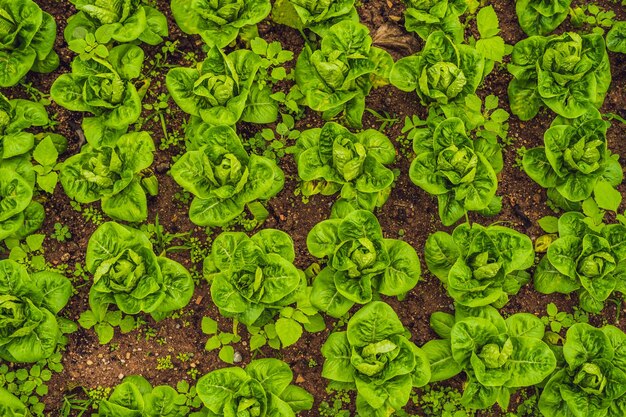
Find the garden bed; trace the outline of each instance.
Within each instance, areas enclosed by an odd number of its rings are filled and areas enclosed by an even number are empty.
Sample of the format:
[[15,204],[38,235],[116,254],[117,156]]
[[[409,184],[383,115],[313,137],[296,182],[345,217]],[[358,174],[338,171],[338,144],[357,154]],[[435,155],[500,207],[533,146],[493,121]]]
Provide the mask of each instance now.
[[[126,335],[117,331],[111,342],[101,346],[93,329],[81,328],[69,335],[62,361],[64,371],[53,374],[45,397],[46,415],[57,416],[63,406],[65,397],[89,399],[81,388],[114,387],[127,375],[142,375],[154,385],[164,384],[174,386],[182,379],[194,384],[194,378],[227,365],[218,356],[219,349],[207,351],[205,345],[210,336],[200,331],[204,316],[216,320],[222,332],[232,332],[233,321],[221,316],[211,300],[210,287],[202,277],[202,260],[210,251],[210,242],[220,231],[216,227],[208,237],[204,227],[195,226],[188,217],[189,200],[169,173],[172,161],[185,151],[184,126],[187,116],[169,97],[162,121],[145,104],[158,104],[166,93],[165,76],[172,66],[191,66],[190,53],[201,60],[204,55],[202,38],[182,33],[171,16],[169,2],[158,0],[155,5],[168,19],[170,49],[164,61],[158,61],[157,54],[163,57],[166,46],[141,45],[146,54],[143,76],[150,85],[143,100],[142,129],[150,132],[157,147],[152,168],[159,182],[158,197],[148,197],[148,220],[143,224],[160,224],[166,234],[189,234],[169,241],[167,246],[183,246],[178,250],[168,252],[168,257],[182,263],[198,281],[190,304],[174,316],[157,322],[147,315],[143,316],[144,323]],[[429,327],[429,316],[436,311],[452,312],[453,302],[439,280],[430,273],[424,262],[424,245],[429,235],[439,230],[451,232],[454,227],[444,227],[437,214],[437,199],[411,183],[408,172],[413,157],[411,143],[402,131],[405,118],[417,115],[424,119],[427,113],[414,92],[404,93],[390,84],[373,90],[366,98],[366,108],[390,119],[386,122],[369,110],[364,113],[363,127],[381,130],[391,139],[398,152],[392,168],[400,172],[386,204],[375,211],[386,238],[400,239],[414,246],[422,261],[422,279],[401,302],[393,297],[382,297],[396,312],[418,347],[438,336]],[[543,135],[555,116],[545,107],[534,119],[524,122],[513,116],[509,120],[508,142],[503,148],[504,168],[499,174],[497,195],[502,196],[502,211],[490,219],[470,211],[469,220],[484,225],[497,223],[526,234],[534,240],[544,233],[536,221],[554,213],[547,204],[546,191],[526,175],[520,167],[518,149],[543,146]],[[79,212],[59,184],[54,193],[45,197],[45,223],[38,233],[47,234],[42,250],[46,260],[72,277],[76,292],[61,315],[75,322],[89,306],[90,274],[74,273],[76,264],[84,265],[87,242],[99,224],[108,218],[99,211],[99,203],[83,205]],[[306,200],[296,193],[299,186],[298,171],[293,156],[277,150],[286,181],[283,190],[265,204],[270,215],[261,227],[286,231],[294,240],[297,267],[305,269],[318,260],[307,252],[306,238],[311,227],[328,218],[335,196],[315,195]],[[293,370],[296,384],[310,392],[316,400],[312,410],[299,413],[305,417],[320,416],[320,403],[334,401],[335,395],[326,391],[327,381],[320,375],[324,360],[320,348],[339,321],[326,316],[326,331],[305,334],[294,345],[278,350],[265,346],[251,354],[248,334],[243,325],[238,326],[241,341],[232,345],[243,366],[253,359],[275,357],[284,360]],[[400,0],[363,0],[356,5],[361,22],[369,28],[375,45],[387,49],[395,60],[420,50],[425,42],[405,30],[402,22],[404,7]],[[59,74],[70,71],[70,64],[75,55],[63,40],[64,21],[76,11],[68,0],[37,0],[38,5],[57,19],[58,35],[55,46],[61,62],[57,70],[49,74],[29,73],[25,81],[46,94]],[[559,311],[571,313],[578,302],[576,295],[539,294],[529,283],[501,310],[503,315],[526,312],[545,317],[547,305],[554,302]],[[610,53],[612,83],[600,112],[626,117],[626,54]],[[78,153],[85,140],[81,130],[82,113],[69,111],[52,101],[47,111],[57,122],[56,131],[68,139],[68,150],[61,159]],[[269,18],[259,24],[259,35],[269,42],[278,41],[297,58],[305,43],[297,30],[273,23]],[[498,64],[477,91],[478,96],[497,95],[501,108],[510,112],[507,87],[512,77],[503,65]],[[526,37],[518,24],[512,1],[494,0],[492,4],[500,19],[501,35],[507,44],[514,44]],[[618,303],[608,303],[602,313],[588,317],[593,325],[613,324],[626,331],[620,315],[625,311],[620,297]],[[619,155],[626,155],[626,124],[613,119],[607,134],[609,150]],[[320,114],[306,108],[305,117],[296,121],[294,131],[324,126]],[[261,125],[241,122],[236,127],[244,141],[277,124]],[[626,20],[626,8],[611,1],[598,1],[597,5],[616,12],[615,20]],[[19,86],[5,90],[10,98],[29,98],[25,87]],[[53,239],[56,224],[64,225],[72,236],[65,239]],[[422,404],[410,401],[405,410],[412,415],[420,415]],[[439,385],[461,389],[464,378],[460,376]],[[514,411],[524,398],[535,392],[513,396],[509,410]],[[568,18],[554,33],[573,29]],[[493,411],[481,412],[476,415],[503,415],[495,405]],[[475,22],[469,22],[466,31],[477,34]],[[277,84],[284,92],[289,90],[290,81]],[[626,188],[622,183],[617,189],[624,195]],[[354,400],[344,408],[354,411]],[[292,70],[296,58],[285,66]],[[243,230],[241,225],[235,225],[231,230]]]

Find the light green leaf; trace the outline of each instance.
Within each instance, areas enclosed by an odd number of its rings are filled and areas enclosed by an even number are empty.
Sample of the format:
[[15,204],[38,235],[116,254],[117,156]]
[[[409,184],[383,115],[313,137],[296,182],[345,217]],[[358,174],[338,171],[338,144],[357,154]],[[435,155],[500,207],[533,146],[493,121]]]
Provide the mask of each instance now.
[[287,347],[297,342],[300,338],[303,332],[302,325],[293,319],[285,318],[280,317],[276,322],[276,332],[281,341],[283,347]]

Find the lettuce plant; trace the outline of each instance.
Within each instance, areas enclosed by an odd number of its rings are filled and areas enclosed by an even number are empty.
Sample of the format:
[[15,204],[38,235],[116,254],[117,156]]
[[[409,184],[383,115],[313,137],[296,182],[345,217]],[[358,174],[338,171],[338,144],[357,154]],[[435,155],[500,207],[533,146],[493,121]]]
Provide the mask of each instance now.
[[30,417],[31,415],[28,409],[21,400],[5,389],[0,387],[0,415],[8,417]]
[[424,121],[417,115],[407,118],[403,130],[407,139],[413,141],[417,140],[424,141],[432,137],[436,128],[441,122],[453,117],[461,119],[464,123],[467,134],[473,138],[478,138],[478,145],[484,140],[486,146],[480,145],[482,151],[497,172],[503,168],[503,158],[500,146],[496,146],[499,138],[503,141],[508,141],[509,121],[510,116],[508,112],[499,107],[499,99],[494,95],[489,95],[483,100],[474,94],[466,96],[464,100],[443,105],[433,106],[428,107],[428,115]]
[[98,118],[97,123],[109,128],[122,129],[135,122],[139,118],[141,111],[141,99],[133,83],[134,79],[140,76],[144,58],[144,51],[139,47],[134,45],[126,44],[114,47],[109,52],[107,59],[100,58],[95,56],[88,60],[76,59],[72,60],[72,72],[60,75],[53,84],[50,92],[51,98],[61,106],[72,111],[90,112]]
[[321,128],[310,129],[302,132],[297,141],[294,154],[298,167],[298,174],[302,182],[302,194],[308,196],[316,194],[330,195],[340,192],[341,198],[349,202],[354,206],[369,210],[382,206],[389,196],[394,178],[394,173],[384,165],[393,163],[395,156],[395,149],[391,141],[383,134],[375,130],[370,129],[354,134],[344,127],[334,122],[328,122]]
[[539,409],[544,417],[559,417],[563,416],[588,417],[597,416],[616,417],[624,415],[626,408],[626,354],[623,347],[626,343],[626,334],[615,326],[608,325],[599,329],[585,323],[577,323],[568,329],[562,350],[565,363],[550,378],[542,392],[538,402]]
[[571,31],[563,34],[546,37],[532,36],[515,44],[508,70],[514,76],[507,89],[512,112],[522,120],[530,120],[537,114],[543,104],[559,115],[568,118],[575,118],[584,114],[590,105],[599,108],[602,104],[611,81],[610,65],[603,37],[598,34],[579,35]]
[[49,122],[48,116],[45,107],[40,103],[30,101],[21,99],[14,99],[10,100],[0,93],[0,161],[19,156],[25,155],[35,147],[35,134],[25,131],[33,127],[37,127],[46,126]]
[[515,295],[531,276],[526,270],[534,264],[534,252],[532,242],[529,237],[507,227],[497,226],[484,227],[476,223],[472,224],[465,223],[456,227],[452,234],[439,231],[429,236],[425,248],[425,259],[429,270],[443,282],[449,294],[457,303],[470,307],[476,307],[490,305],[501,307],[507,303],[510,295]]
[[579,204],[593,195],[601,196],[607,188],[614,188],[622,182],[623,174],[617,155],[612,154],[607,147],[606,133],[610,123],[604,121],[597,109],[591,108],[585,114],[575,119],[568,119],[559,116],[552,122],[551,126],[544,134],[544,146],[528,150],[523,156],[523,168],[530,178],[549,191],[556,203],[565,200],[570,203]]
[[617,21],[613,26],[607,34],[606,39],[607,48],[609,51],[621,53],[626,54],[626,21]]
[[394,64],[390,77],[390,82],[400,90],[410,92],[415,90],[423,106],[433,103],[446,104],[455,100],[461,100],[468,95],[474,93],[482,81],[485,75],[485,60],[482,55],[473,48],[467,45],[456,45],[443,31],[435,31],[428,36],[424,48],[419,52],[408,57],[402,58]]
[[187,34],[199,34],[207,45],[222,48],[235,41],[241,29],[259,23],[268,16],[271,10],[271,4],[269,0],[222,0],[218,1],[212,0],[171,0],[172,13],[180,29]]
[[148,132],[134,132],[121,135],[114,145],[106,145],[96,148],[90,144],[84,145],[80,153],[68,158],[60,168],[60,181],[67,195],[80,203],[89,203],[100,200],[102,204],[103,211],[112,218],[133,222],[144,221],[147,217],[147,199],[142,182],[142,172],[151,166],[153,161],[154,143]]
[[[45,212],[43,206],[38,202],[33,200],[37,175],[33,166],[30,161],[30,154],[16,156],[0,161],[0,199],[2,203],[0,207],[0,241],[9,238],[22,239],[40,228],[45,218]],[[20,146],[20,141],[13,137],[11,145],[15,145],[14,151]],[[2,151],[9,152],[12,146],[8,146]]]
[[321,376],[357,391],[356,404],[358,415],[388,417],[405,406],[409,399],[413,387],[420,387],[427,384],[431,376],[429,363],[425,353],[408,339],[408,335],[397,315],[387,303],[375,301],[363,307],[348,320],[347,331],[331,333],[322,347],[322,354],[325,359]]
[[304,103],[313,110],[323,112],[323,120],[329,120],[344,111],[348,125],[359,128],[365,108],[365,99],[375,82],[387,79],[393,62],[390,55],[384,50],[371,46],[372,42],[368,28],[362,24],[347,20],[333,25],[321,40],[320,48],[314,51],[307,43],[298,58],[295,71],[296,84],[304,95]]
[[519,313],[511,315],[505,320],[496,309],[490,306],[469,308],[457,304],[455,308],[455,316],[439,312],[431,316],[431,327],[442,339],[429,341],[422,348],[431,364],[431,383],[451,378],[463,371],[468,376],[461,402],[465,406],[477,409],[488,409],[497,402],[505,411],[508,407],[511,394],[521,387],[527,387],[539,384],[551,375],[556,366],[556,359],[552,350],[542,339],[546,328],[539,318],[529,313]]
[[0,358],[10,362],[35,362],[50,357],[55,351],[62,337],[61,325],[64,319],[56,316],[66,305],[73,291],[70,281],[62,275],[54,272],[45,271],[29,274],[25,267],[12,260],[6,259],[0,261]]
[[86,254],[85,269],[93,275],[93,282],[89,294],[89,304],[92,311],[82,314],[88,314],[94,323],[104,322],[105,315],[112,304],[125,314],[150,313],[155,319],[159,319],[169,312],[185,307],[193,295],[194,283],[188,271],[181,264],[163,256],[158,256],[154,253],[152,245],[144,233],[139,230],[113,222],[106,222],[96,229],[89,240]]
[[[0,93],[0,169],[4,168],[14,170],[32,186],[38,185],[41,189],[52,194],[57,184],[58,176],[56,172],[58,155],[67,149],[67,139],[61,135],[45,132],[34,134],[26,130],[35,127],[47,126],[50,122],[43,104],[21,99],[9,100]],[[41,217],[43,220],[43,210],[41,210]],[[31,165],[31,158],[35,164]],[[8,233],[5,229],[4,234]]]
[[201,117],[203,121],[211,125],[233,125],[242,118],[249,97],[253,98],[249,93],[253,82],[261,64],[261,58],[250,50],[238,50],[227,55],[216,47],[209,49],[206,59],[195,68],[174,68],[169,71],[166,78],[167,87],[174,100],[183,111],[194,116]]
[[205,276],[211,284],[211,297],[222,315],[235,318],[240,322],[248,326],[260,327],[271,321],[278,311],[298,300],[307,284],[304,273],[294,266],[295,253],[292,239],[287,233],[273,229],[265,229],[249,237],[243,232],[224,232],[214,240],[211,252],[204,262]]
[[583,214],[576,212],[569,212],[562,215],[558,221],[558,238],[551,243],[545,256],[539,261],[534,276],[535,289],[541,293],[548,294],[556,292],[568,294],[575,291],[579,293],[581,307],[587,311],[597,313],[603,309],[605,300],[615,291],[626,294],[626,226],[619,224],[595,226],[591,227]]
[[469,211],[478,211],[487,214],[499,211],[499,200],[495,195],[498,183],[496,175],[502,168],[501,150],[495,138],[483,137],[472,140],[467,136],[464,123],[461,119],[453,117],[440,122],[431,134],[428,128],[414,136],[413,148],[416,156],[411,165],[409,173],[411,180],[422,189],[438,197],[439,215],[444,225],[450,226],[460,219]]
[[53,17],[44,11],[32,0],[0,0],[0,14],[2,18],[2,25],[0,29],[0,87],[9,87],[16,84],[31,70],[36,72],[47,73],[54,71],[59,66],[59,57],[53,49],[56,36],[56,23]]
[[219,417],[242,416],[269,417],[276,416],[295,416],[299,411],[311,409],[313,405],[313,397],[304,389],[292,384],[293,374],[290,366],[281,360],[269,358],[253,360],[244,369],[237,367],[222,368],[208,373],[199,379],[196,386],[198,396],[208,410],[209,416]]
[[40,228],[43,223],[45,215],[43,206],[38,202],[32,200],[34,192],[35,180],[36,175],[31,164],[27,158],[12,158],[10,162],[4,161],[0,162],[0,199],[2,203],[0,207],[0,241],[10,237],[23,238]]
[[377,293],[390,296],[402,295],[412,289],[417,283],[421,274],[419,259],[413,247],[407,243],[396,239],[384,239],[381,228],[375,215],[365,210],[355,210],[347,214],[342,218],[333,218],[317,223],[307,235],[307,246],[310,253],[317,258],[327,258],[327,265],[314,280],[311,295],[311,303],[316,307],[334,317],[342,317],[355,303],[364,304],[370,302]]
[[26,100],[18,99],[8,100],[4,95],[0,94],[0,173],[0,199],[4,202],[0,207],[0,241],[9,237],[22,238],[40,228],[45,216],[43,206],[32,199],[35,192],[36,173],[31,163],[31,153],[35,146],[36,136],[26,130],[32,127],[38,127],[47,125],[49,121],[44,105]]
[[359,21],[358,14],[354,6],[354,0],[289,0],[301,21],[303,27],[311,30],[320,36],[324,36],[333,25],[341,21],[346,20]]
[[98,413],[93,416],[98,417],[154,417],[158,416],[179,417],[186,417],[191,416],[190,409],[186,404],[188,400],[184,394],[180,394],[170,386],[164,385],[153,387],[144,377],[136,375],[124,377],[123,382],[116,386],[108,399],[100,400],[98,404]]
[[273,160],[255,154],[249,155],[245,150],[239,137],[232,128],[225,126],[210,127],[204,132],[200,149],[187,151],[172,167],[171,173],[175,181],[194,196],[190,208],[189,217],[195,224],[203,226],[223,226],[243,212],[245,205],[259,200],[266,200],[274,196],[284,187],[284,174]]
[[519,23],[525,33],[530,36],[539,35],[544,36],[550,33],[564,21],[569,14],[570,6],[572,0],[516,0],[516,12]]
[[459,17],[466,11],[468,4],[466,0],[404,0],[407,7],[404,13],[406,31],[417,33],[423,40],[427,40],[430,34],[436,31],[442,31],[453,40],[455,44],[459,44],[463,41],[464,35],[464,28],[460,21]]
[[97,41],[102,44],[106,44],[113,40],[120,43],[132,42],[138,40],[151,45],[156,45],[162,42],[164,37],[168,36],[167,18],[155,8],[142,4],[141,0],[122,0],[118,1],[98,0],[70,0],[79,12],[69,18],[64,33],[65,40],[68,44],[77,40],[84,40],[88,33],[94,34]]

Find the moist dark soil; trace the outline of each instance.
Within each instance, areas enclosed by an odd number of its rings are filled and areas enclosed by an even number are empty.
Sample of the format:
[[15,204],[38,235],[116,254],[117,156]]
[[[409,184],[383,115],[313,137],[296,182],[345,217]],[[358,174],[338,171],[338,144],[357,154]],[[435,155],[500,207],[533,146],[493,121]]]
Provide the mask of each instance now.
[[[175,384],[181,380],[193,381],[187,372],[196,367],[199,376],[227,365],[218,358],[217,351],[205,352],[206,336],[199,331],[202,318],[208,316],[218,321],[221,330],[232,331],[232,321],[221,317],[211,300],[208,284],[199,278],[194,296],[179,318],[169,318],[157,323],[146,315],[143,329],[123,335],[117,332],[111,344],[101,346],[93,330],[80,329],[70,336],[63,358],[64,372],[54,375],[49,384],[49,394],[44,398],[47,416],[57,416],[65,395],[81,393],[80,387],[116,386],[125,375],[141,374],[154,384]],[[401,173],[386,204],[376,213],[387,238],[401,238],[414,246],[422,258],[423,278],[403,301],[384,298],[396,311],[418,345],[437,337],[428,326],[429,316],[436,311],[452,311],[452,301],[438,280],[428,272],[423,261],[423,248],[428,235],[437,230],[452,230],[442,225],[437,215],[437,200],[412,184],[408,177],[408,169],[412,158],[410,148],[401,131],[405,116],[428,114],[414,93],[402,93],[390,85],[372,91],[367,100],[367,107],[381,113],[387,112],[399,121],[385,130],[399,150],[395,166]],[[509,133],[512,143],[504,148],[504,168],[499,177],[498,195],[503,196],[503,210],[498,216],[487,218],[472,214],[470,220],[481,224],[500,223],[527,234],[534,239],[543,234],[536,220],[553,213],[546,204],[546,192],[523,173],[516,162],[518,149],[542,145],[543,134],[554,116],[547,111],[543,111],[529,123],[511,116]],[[287,177],[284,190],[268,202],[270,216],[263,226],[280,229],[293,236],[297,252],[297,266],[305,268],[315,261],[306,251],[306,235],[312,227],[329,216],[333,197],[313,196],[306,205],[294,192],[298,186],[296,165],[289,154],[279,162]],[[318,404],[331,398],[325,389],[327,382],[320,376],[323,360],[319,350],[336,323],[327,317],[327,330],[314,334],[305,334],[295,345],[279,351],[266,347],[252,356],[247,345],[247,334],[242,330],[243,340],[234,347],[242,356],[244,365],[254,358],[277,357],[287,362],[293,370],[297,383],[315,396],[314,409],[300,414],[306,417],[319,416]],[[63,243],[49,237],[45,239],[45,257],[54,265],[68,265],[70,274],[77,262],[83,264],[88,239],[97,226],[72,207],[59,185],[53,195],[43,198],[46,209],[46,220],[41,232],[51,236],[56,222],[68,226],[73,238]],[[184,152],[184,141],[156,153],[153,168],[159,182],[159,196],[149,200],[149,224],[157,217],[167,233],[188,233],[207,243],[207,231],[192,224],[187,217],[188,205],[180,201],[181,190],[168,173],[173,158]],[[402,18],[403,6],[400,0],[362,0],[358,6],[361,22],[369,27],[376,44],[389,50],[396,59],[420,50],[424,42],[405,31]],[[157,0],[155,5],[169,17],[170,41],[177,42],[176,50],[168,55],[167,62],[150,73],[151,81],[144,103],[151,103],[166,90],[164,78],[170,66],[190,66],[187,53],[195,53],[200,60],[204,55],[200,37],[182,34],[171,17],[169,1]],[[69,71],[74,53],[67,48],[62,35],[66,18],[76,12],[69,0],[37,0],[41,7],[57,19],[58,27],[56,49],[62,59],[59,69],[51,74],[29,74],[26,81],[46,93],[58,75]],[[529,283],[503,308],[503,313],[528,312],[543,316],[548,302],[555,302],[559,310],[571,312],[578,302],[575,296],[538,294]],[[610,54],[613,82],[601,111],[626,117],[626,55]],[[53,103],[48,110],[58,122],[57,131],[67,137],[70,146],[63,158],[77,153],[84,142],[80,127],[83,114],[66,110]],[[512,0],[493,0],[505,41],[512,45],[526,37],[519,27]],[[278,40],[297,56],[304,43],[298,31],[267,21],[259,25],[260,35],[269,41]],[[494,94],[500,98],[500,105],[508,110],[507,86],[511,77],[503,66],[497,66],[477,93],[482,96]],[[73,321],[88,308],[89,280],[76,279],[76,293],[62,314]],[[168,135],[182,135],[186,116],[170,98],[165,120]],[[613,121],[608,133],[609,148],[615,153],[626,156],[626,125]],[[600,315],[591,317],[594,324],[612,323],[626,330],[624,323],[615,320],[619,313],[610,303]],[[201,262],[192,262],[189,250],[167,254],[201,276]],[[295,126],[300,130],[324,125],[319,115],[307,109],[306,116]],[[142,128],[150,131],[158,147],[165,140],[161,123],[149,119]],[[237,129],[245,140],[266,127],[242,123]],[[598,5],[616,11],[618,20],[626,20],[626,10],[613,1],[598,1]],[[162,48],[142,45],[146,53],[145,72],[151,70],[149,62]],[[157,370],[157,360],[171,354],[173,369]],[[366,111],[363,128],[380,128],[380,122]],[[8,90],[10,97],[28,97],[22,86]],[[463,378],[458,377],[444,384],[461,389]],[[180,353],[193,353],[191,361],[182,362],[175,357]],[[418,407],[410,403],[407,409],[411,414],[423,415]],[[499,416],[501,412],[495,408],[479,415]],[[567,20],[556,32],[573,29]],[[520,396],[514,396],[511,409],[520,401]],[[626,188],[623,184],[618,188],[623,194]],[[476,31],[470,23],[468,31]]]

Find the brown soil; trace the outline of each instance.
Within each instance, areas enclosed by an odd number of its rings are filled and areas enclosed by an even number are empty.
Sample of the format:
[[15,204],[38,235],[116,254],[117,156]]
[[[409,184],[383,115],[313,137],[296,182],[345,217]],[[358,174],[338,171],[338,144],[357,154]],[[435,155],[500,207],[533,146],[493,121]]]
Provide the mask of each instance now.
[[[202,280],[182,318],[164,320],[158,323],[145,316],[148,326],[156,331],[156,337],[146,338],[145,333],[135,331],[126,335],[116,334],[112,345],[100,346],[93,330],[81,329],[71,335],[63,359],[65,372],[54,375],[46,401],[48,415],[57,416],[64,395],[77,392],[76,387],[115,386],[124,375],[141,374],[154,384],[174,384],[183,379],[191,381],[186,371],[195,366],[200,375],[226,365],[218,359],[216,351],[206,352],[203,347],[207,337],[200,332],[201,317],[208,316],[218,320],[221,330],[231,331],[232,321],[221,317],[211,301],[208,285]],[[553,116],[545,110],[532,121],[524,123],[513,117],[510,122],[510,135],[515,141],[504,150],[505,167],[500,176],[498,194],[504,197],[502,213],[491,220],[472,214],[470,220],[486,224],[500,222],[536,238],[542,234],[536,220],[553,212],[546,206],[546,193],[515,165],[517,147],[531,148],[542,144],[543,134]],[[410,160],[399,151],[396,166],[401,172],[388,202],[377,214],[387,237],[398,238],[403,230],[403,239],[413,245],[421,256],[426,238],[436,230],[450,230],[439,223],[435,199],[411,183],[407,174]],[[270,217],[264,226],[281,229],[291,234],[296,244],[298,267],[306,267],[315,260],[306,252],[305,238],[311,227],[329,215],[332,198],[315,196],[306,205],[293,193],[297,186],[297,171],[292,156],[286,156],[280,161],[287,178],[284,190],[269,202]],[[86,245],[96,226],[72,208],[60,185],[45,202],[47,218],[41,233],[51,234],[57,222],[68,226],[73,238],[64,244],[47,237],[45,244],[45,258],[54,265],[83,263]],[[334,326],[333,320],[327,319],[328,329],[318,334],[305,334],[297,344],[280,351],[265,348],[254,357],[279,357],[290,365],[300,385],[312,393],[316,400],[313,410],[300,414],[306,417],[317,416],[319,403],[329,398],[321,371],[323,360],[319,349]],[[160,186],[158,198],[149,199],[149,222],[154,222],[156,214],[168,233],[189,232],[203,241],[207,239],[204,229],[196,227],[189,221],[186,206],[173,197],[181,189],[167,173],[173,157],[185,150],[182,144],[156,153],[154,167]],[[386,299],[392,305],[419,345],[435,337],[428,325],[429,315],[436,311],[451,311],[452,302],[438,280],[430,275],[422,261],[423,279],[402,302]],[[403,44],[390,50],[396,59],[420,48],[423,43],[405,32],[401,19],[403,7],[400,0],[362,0],[359,10],[362,22],[370,27],[374,37],[380,27],[397,35]],[[404,117],[418,114],[423,117],[426,113],[414,94],[406,94],[388,86],[374,91],[367,99],[367,107],[380,112],[386,111],[401,120],[384,132],[393,140],[400,138]],[[59,27],[56,48],[61,58],[61,67],[51,75],[29,74],[28,81],[46,93],[54,79],[69,69],[73,55],[63,40],[64,18],[76,12],[68,0],[38,0],[42,8],[56,17]],[[528,284],[503,310],[507,313],[523,311],[542,315],[548,302],[555,302],[560,310],[571,311],[577,300],[563,295],[541,296]],[[601,112],[626,116],[626,55],[611,54],[613,83]],[[169,65],[189,65],[182,57],[188,51],[203,55],[200,38],[182,34],[170,16],[168,1],[156,0],[157,7],[169,16],[170,40],[180,42],[178,49],[168,60]],[[79,151],[81,113],[71,113],[53,103],[49,109],[59,123],[57,130],[68,138],[70,146],[66,157]],[[493,0],[493,4],[500,18],[503,38],[511,44],[525,37],[517,23],[513,1]],[[297,55],[304,44],[298,32],[268,21],[259,26],[260,35],[269,40],[279,40]],[[503,107],[508,110],[506,91],[510,76],[504,68],[498,68],[489,76],[480,91],[480,95],[497,94]],[[89,282],[76,282],[77,292],[62,314],[75,321],[88,306]],[[610,149],[619,154],[626,155],[626,126],[614,121],[608,133]],[[165,116],[169,132],[181,131],[185,116],[170,99],[170,112]],[[153,78],[145,103],[151,101],[165,91],[164,79],[166,67]],[[307,116],[296,125],[301,130],[322,125],[319,115],[307,110]],[[188,251],[169,255],[190,269],[201,271],[201,264],[192,264]],[[593,323],[615,323],[616,309],[611,303]],[[175,369],[156,371],[157,359],[171,354]],[[150,121],[143,128],[151,131],[157,145],[164,137],[159,124]],[[253,359],[246,344],[247,337],[244,332],[244,341],[234,347],[242,354],[244,364]],[[244,124],[238,128],[243,137],[250,137],[263,127]],[[626,19],[626,11],[610,1],[599,1],[600,5],[615,10],[621,20]],[[367,111],[364,118],[364,128],[379,128],[379,123]],[[180,362],[175,356],[182,352],[194,353],[191,362]],[[147,61],[159,51],[160,47],[145,47]],[[14,88],[8,93],[14,97],[26,95],[21,88]],[[457,378],[447,384],[459,388],[463,379]],[[409,405],[408,412],[420,412],[417,408]],[[558,31],[570,29],[566,23]],[[616,324],[626,330],[623,323]]]

